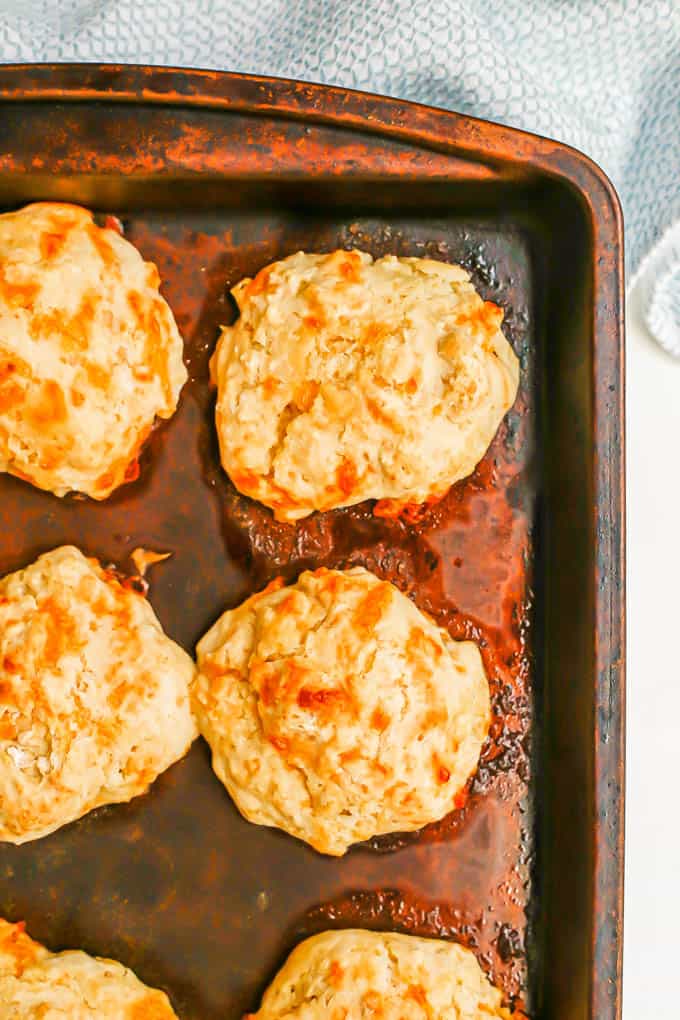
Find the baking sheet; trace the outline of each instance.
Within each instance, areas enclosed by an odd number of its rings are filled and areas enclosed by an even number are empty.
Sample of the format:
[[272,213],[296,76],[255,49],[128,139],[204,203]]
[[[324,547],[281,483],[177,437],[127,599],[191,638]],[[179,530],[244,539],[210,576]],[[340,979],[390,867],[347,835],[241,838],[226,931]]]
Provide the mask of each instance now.
[[[516,153],[516,181],[480,156],[458,183],[463,147],[481,142],[476,122],[361,97],[309,87],[177,72],[64,69],[45,79],[43,69],[4,71],[0,77],[7,145],[1,156],[0,196],[8,208],[37,197],[79,201],[120,217],[127,237],[157,266],[185,339],[190,380],[175,418],[156,429],[142,459],[141,477],[103,504],[52,497],[0,475],[0,572],[19,568],[44,550],[70,540],[105,561],[132,572],[129,554],[138,544],[174,555],[150,571],[150,598],[167,632],[189,649],[219,614],[280,573],[289,580],[306,567],[361,564],[396,583],[456,636],[479,641],[492,684],[494,723],[477,775],[457,812],[421,833],[381,838],[337,860],[322,857],[288,836],[243,822],[211,770],[201,741],[141,799],[98,811],[38,843],[0,848],[0,915],[26,920],[30,933],[53,948],[78,947],[125,961],[145,982],[166,988],[182,1020],[235,1018],[254,1006],[290,948],[308,934],[335,926],[363,926],[459,938],[509,996],[550,1019],[617,1015],[620,923],[621,636],[611,609],[621,598],[619,449],[610,442],[620,420],[616,292],[616,224],[603,229],[573,187],[553,186]],[[220,325],[235,315],[228,287],[296,249],[329,250],[339,246],[452,260],[468,266],[482,295],[505,308],[505,330],[523,364],[520,395],[479,469],[415,524],[374,518],[370,504],[313,517],[294,526],[275,523],[269,512],[237,494],[219,468],[206,366]],[[421,148],[406,137],[409,117],[423,137],[440,116],[456,135],[457,152],[445,155],[444,121],[437,143]],[[22,102],[55,85],[79,103]],[[609,304],[592,301],[606,265],[614,266]],[[296,109],[292,120],[267,120],[267,104]],[[375,109],[389,122],[399,139],[381,139]],[[503,146],[502,130],[486,124],[485,144]],[[216,93],[238,116],[206,108]],[[612,408],[600,435],[594,427],[606,399]],[[534,140],[536,166],[552,157]],[[364,113],[367,134],[350,134]],[[192,96],[201,108],[180,109]]]

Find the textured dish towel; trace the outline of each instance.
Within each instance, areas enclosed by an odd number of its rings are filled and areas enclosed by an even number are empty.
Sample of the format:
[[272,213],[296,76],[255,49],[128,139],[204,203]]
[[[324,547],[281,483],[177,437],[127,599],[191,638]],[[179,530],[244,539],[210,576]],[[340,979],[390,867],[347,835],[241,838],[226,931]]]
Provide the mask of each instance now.
[[144,63],[224,69],[332,83],[418,101],[509,124],[558,139],[583,150],[605,169],[618,190],[625,213],[628,282],[641,288],[649,328],[664,346],[680,355],[680,0],[345,0],[62,0],[0,0],[0,61],[82,61]]

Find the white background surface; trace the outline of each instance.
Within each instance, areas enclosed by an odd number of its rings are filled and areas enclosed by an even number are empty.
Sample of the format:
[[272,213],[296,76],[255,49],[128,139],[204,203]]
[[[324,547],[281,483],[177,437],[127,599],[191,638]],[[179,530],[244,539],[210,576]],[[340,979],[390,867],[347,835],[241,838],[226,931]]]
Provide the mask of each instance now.
[[680,664],[680,363],[666,354],[649,338],[641,322],[635,294],[628,300],[627,343],[628,647],[626,881],[624,961],[624,1020],[680,1020],[680,1004],[674,986],[677,979],[680,907]]

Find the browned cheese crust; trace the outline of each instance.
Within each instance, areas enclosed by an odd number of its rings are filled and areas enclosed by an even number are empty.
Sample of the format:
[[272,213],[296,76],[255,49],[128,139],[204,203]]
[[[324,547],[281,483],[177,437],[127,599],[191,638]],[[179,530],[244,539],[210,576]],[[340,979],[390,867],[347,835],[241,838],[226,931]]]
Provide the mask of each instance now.
[[0,918],[0,1020],[118,1020],[178,1020],[165,993],[147,987],[128,969],[113,960],[92,957],[81,951],[50,952],[25,933],[23,924],[12,924]]
[[169,418],[174,412],[187,374],[182,360],[183,344],[172,313],[159,292],[157,267],[144,261],[137,250],[114,230],[98,227],[89,211],[76,206],[54,203],[37,203],[0,217],[0,469],[60,496],[74,490],[102,500],[121,484],[136,477],[138,455],[157,418]]
[[453,483],[469,475],[485,453],[517,391],[519,370],[517,359],[501,330],[503,312],[480,298],[462,267],[428,259],[385,257],[376,261],[361,251],[337,251],[328,255],[298,253],[263,269],[253,280],[245,279],[232,290],[241,314],[234,325],[224,328],[210,366],[218,390],[216,420],[223,466],[238,490],[272,508],[278,520],[294,521],[313,513],[377,498],[379,514],[397,513],[402,507],[440,499]]
[[475,643],[454,641],[394,586],[359,567],[345,571],[321,570],[303,573],[292,587],[272,586],[221,617],[198,644],[198,676],[192,692],[198,726],[213,750],[213,767],[245,817],[256,823],[280,827],[326,854],[341,855],[353,843],[384,833],[417,829],[448,814],[476,765],[490,722],[489,688],[479,652]]

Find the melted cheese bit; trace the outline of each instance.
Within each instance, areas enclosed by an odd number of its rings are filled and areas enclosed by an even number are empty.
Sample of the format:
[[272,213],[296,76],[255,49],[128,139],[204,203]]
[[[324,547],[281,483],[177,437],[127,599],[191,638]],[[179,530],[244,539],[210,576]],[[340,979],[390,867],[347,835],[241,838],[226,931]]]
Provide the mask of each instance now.
[[131,558],[139,575],[144,578],[148,568],[171,557],[173,552],[158,553],[138,546],[131,554]]

